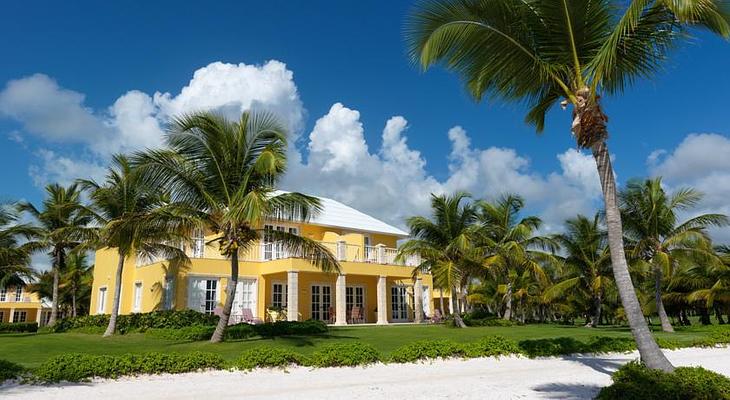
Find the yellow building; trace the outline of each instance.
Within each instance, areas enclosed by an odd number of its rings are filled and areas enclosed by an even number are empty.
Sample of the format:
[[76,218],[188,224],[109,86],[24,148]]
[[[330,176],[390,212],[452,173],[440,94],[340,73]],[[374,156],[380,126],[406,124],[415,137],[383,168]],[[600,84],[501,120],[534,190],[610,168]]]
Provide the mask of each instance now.
[[41,299],[34,293],[27,292],[25,286],[21,285],[0,287],[0,322],[8,323],[31,322],[36,322],[41,326],[45,325],[50,317],[50,305]]
[[[233,322],[244,320],[251,316],[266,321],[274,314],[270,310],[283,310],[288,320],[317,319],[340,325],[356,322],[385,324],[395,322],[420,321],[424,316],[431,316],[435,306],[431,276],[426,274],[413,277],[413,271],[418,262],[414,257],[399,264],[395,259],[398,240],[405,238],[407,233],[334,200],[321,198],[323,211],[307,223],[272,221],[266,224],[266,229],[286,230],[321,242],[340,260],[341,273],[322,273],[306,260],[289,253],[276,242],[262,242],[241,256],[239,279],[232,311]],[[125,314],[163,309],[191,309],[207,313],[218,312],[224,303],[230,272],[230,261],[221,256],[217,248],[206,244],[214,237],[200,232],[185,249],[191,261],[190,265],[180,268],[173,268],[164,260],[127,259],[125,263],[121,292],[120,313]],[[103,249],[96,252],[91,309],[92,314],[110,313],[118,255],[114,249]]]

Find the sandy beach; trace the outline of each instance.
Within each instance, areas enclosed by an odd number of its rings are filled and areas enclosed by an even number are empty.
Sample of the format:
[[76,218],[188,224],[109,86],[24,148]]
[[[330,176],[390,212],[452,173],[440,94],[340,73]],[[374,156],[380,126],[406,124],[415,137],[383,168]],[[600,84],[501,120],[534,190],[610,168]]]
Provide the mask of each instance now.
[[[114,380],[95,380],[86,383],[37,386],[11,384],[0,387],[0,398],[25,399],[96,399],[100,398],[137,400],[144,399],[319,399],[552,399],[590,399],[603,387],[611,383],[610,374],[623,364],[638,357],[637,353],[630,354],[576,355],[557,358],[530,359],[522,357],[487,358],[464,360],[439,360],[425,363],[377,365],[367,367],[315,369],[296,367],[285,370],[215,371],[174,375],[141,376]],[[701,366],[730,376],[730,348],[689,348],[667,352],[668,357],[677,366]]]

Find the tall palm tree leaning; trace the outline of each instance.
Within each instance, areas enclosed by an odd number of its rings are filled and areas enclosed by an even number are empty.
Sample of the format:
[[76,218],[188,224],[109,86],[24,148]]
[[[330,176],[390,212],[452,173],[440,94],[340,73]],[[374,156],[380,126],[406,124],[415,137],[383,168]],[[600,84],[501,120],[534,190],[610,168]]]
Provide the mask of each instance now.
[[642,180],[631,180],[619,195],[620,207],[624,224],[630,258],[649,264],[654,275],[654,294],[657,312],[664,332],[674,332],[662,300],[662,290],[664,283],[664,277],[668,277],[678,264],[682,262],[686,264],[700,263],[705,264],[716,262],[716,256],[706,229],[712,226],[720,227],[728,225],[728,216],[721,214],[700,214],[680,223],[678,212],[686,211],[698,204],[703,197],[702,193],[690,188],[677,189],[672,195],[667,195],[662,187],[661,178]]
[[53,327],[58,317],[59,293],[59,286],[60,274],[65,270],[67,253],[70,250],[78,246],[79,242],[73,239],[78,232],[85,229],[91,218],[85,213],[80,197],[81,191],[77,184],[72,184],[66,187],[56,184],[48,184],[46,188],[46,196],[41,209],[36,208],[32,203],[26,202],[18,204],[18,210],[29,213],[35,220],[35,224],[37,229],[36,234],[29,244],[36,251],[48,251],[52,261],[53,284],[52,293],[52,304],[51,313],[48,325]]
[[553,0],[531,1],[497,0],[427,0],[418,4],[408,21],[406,31],[410,54],[424,69],[440,62],[461,76],[471,94],[478,100],[486,95],[507,101],[527,103],[530,108],[525,121],[542,131],[546,112],[560,100],[563,107],[573,106],[571,130],[580,148],[591,149],[597,166],[604,197],[609,244],[616,284],[643,362],[651,368],[672,371],[673,367],[656,344],[643,317],[629,273],[624,253],[621,218],[617,204],[615,180],[607,146],[607,117],[600,105],[601,95],[619,94],[638,78],[648,78],[658,71],[675,42],[687,36],[681,34],[689,27],[705,28],[726,38],[730,35],[730,16],[723,0],[633,0],[628,3],[614,0]]
[[264,230],[264,222],[271,219],[304,222],[321,209],[319,199],[298,193],[284,193],[275,189],[286,168],[286,130],[275,115],[265,112],[245,111],[238,121],[231,121],[216,113],[200,112],[173,119],[165,138],[168,148],[137,153],[134,160],[152,186],[168,189],[174,202],[187,208],[207,232],[214,235],[212,242],[218,243],[221,254],[231,260],[231,276],[226,289],[226,299],[218,325],[210,342],[222,342],[230,316],[239,277],[239,256],[259,243],[265,237],[278,242],[290,252],[308,260],[323,271],[336,272],[340,267],[334,255],[316,241],[287,232]]
[[183,263],[187,258],[184,252],[174,244],[181,243],[186,237],[185,232],[191,232],[194,222],[186,213],[180,213],[177,206],[169,202],[167,196],[156,187],[146,185],[137,171],[133,169],[125,156],[117,155],[113,159],[104,182],[100,184],[90,180],[79,181],[81,185],[88,191],[91,204],[87,211],[94,219],[98,227],[89,227],[78,240],[85,242],[84,247],[115,248],[118,255],[118,263],[115,275],[115,288],[109,323],[103,336],[108,337],[115,333],[120,301],[122,279],[125,261],[134,257],[152,260],[159,257]]
[[435,286],[450,288],[454,322],[457,327],[466,327],[459,313],[458,300],[456,294],[464,287],[472,271],[481,269],[481,251],[474,247],[476,236],[478,230],[476,208],[468,200],[469,194],[458,192],[450,196],[444,195],[432,195],[431,200],[432,217],[416,216],[408,218],[407,222],[412,238],[402,245],[399,249],[397,260],[402,260],[411,255],[420,255],[422,261],[413,272],[430,272],[433,276]]

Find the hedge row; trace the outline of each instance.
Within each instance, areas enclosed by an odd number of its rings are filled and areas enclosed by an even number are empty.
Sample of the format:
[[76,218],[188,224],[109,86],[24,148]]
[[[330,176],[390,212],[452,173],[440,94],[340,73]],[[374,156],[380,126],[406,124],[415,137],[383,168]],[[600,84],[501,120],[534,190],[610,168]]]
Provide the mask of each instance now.
[[[293,321],[283,321],[254,325],[243,323],[229,326],[226,330],[225,335],[225,340],[238,339],[245,339],[257,336],[269,338],[272,337],[302,335],[316,335],[325,334],[329,331],[327,326],[323,321],[310,320],[301,322]],[[215,329],[215,326],[194,325],[176,329],[164,328],[152,328],[147,330],[145,334],[153,337],[174,340],[187,340],[194,341],[210,339]]]
[[702,400],[730,399],[730,379],[720,374],[698,367],[678,367],[671,373],[649,369],[642,364],[636,362],[632,362],[623,366],[612,375],[613,384],[602,389],[596,399],[601,400],[641,399],[646,400],[685,400],[689,399]]
[[13,379],[20,377],[24,373],[24,368],[19,365],[6,360],[0,359],[0,383],[6,380]]
[[38,324],[35,322],[22,322],[20,323],[0,323],[0,333],[9,333],[32,332],[37,332],[38,328]]
[[[117,329],[120,333],[124,333],[132,331],[146,331],[147,329],[158,328],[177,329],[195,325],[216,325],[218,321],[219,317],[215,315],[204,314],[194,310],[165,310],[163,311],[155,311],[147,313],[139,313],[119,315],[117,319]],[[97,327],[105,328],[109,322],[109,314],[100,314],[67,318],[60,320],[51,328],[53,332],[64,332],[70,330],[82,330]]]

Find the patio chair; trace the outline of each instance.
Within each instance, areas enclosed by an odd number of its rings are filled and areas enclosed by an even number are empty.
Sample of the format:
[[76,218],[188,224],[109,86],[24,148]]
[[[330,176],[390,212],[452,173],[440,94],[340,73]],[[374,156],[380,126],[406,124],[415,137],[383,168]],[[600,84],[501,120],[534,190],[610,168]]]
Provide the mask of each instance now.
[[264,322],[259,319],[254,317],[251,309],[247,308],[243,308],[241,317],[243,322],[251,324],[260,324]]
[[334,308],[330,306],[328,309],[328,313],[327,318],[328,323],[333,324],[334,324],[335,320],[335,316],[336,316]]
[[357,323],[364,323],[364,319],[363,315],[362,310],[359,306],[354,306],[351,311],[350,323],[356,324]]
[[440,309],[436,308],[433,313],[433,315],[431,319],[430,320],[431,323],[439,323],[443,321],[443,317]]

